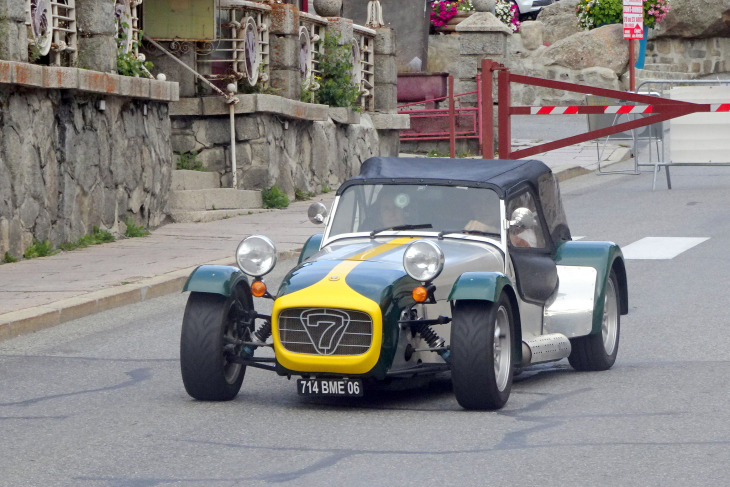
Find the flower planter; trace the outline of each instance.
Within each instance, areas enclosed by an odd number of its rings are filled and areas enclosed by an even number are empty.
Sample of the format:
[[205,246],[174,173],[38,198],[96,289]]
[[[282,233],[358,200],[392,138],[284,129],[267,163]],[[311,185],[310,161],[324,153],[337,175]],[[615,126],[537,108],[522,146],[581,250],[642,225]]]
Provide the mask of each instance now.
[[408,103],[422,101],[446,96],[448,92],[447,88],[448,80],[448,73],[417,73],[399,73],[397,80],[397,101],[400,103]]
[[450,33],[455,31],[456,26],[471,16],[474,12],[465,12],[459,11],[456,15],[449,20],[444,26],[438,27],[435,28],[436,32]]

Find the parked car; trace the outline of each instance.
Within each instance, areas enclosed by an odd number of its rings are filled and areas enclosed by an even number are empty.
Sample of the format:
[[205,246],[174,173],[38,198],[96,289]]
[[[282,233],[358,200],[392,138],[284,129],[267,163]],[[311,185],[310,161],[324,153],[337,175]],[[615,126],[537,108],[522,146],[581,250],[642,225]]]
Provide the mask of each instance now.
[[[301,251],[298,265],[288,273],[273,296],[262,279],[277,263],[277,250],[268,238],[256,235],[244,239],[236,250],[237,267],[203,265],[193,272],[184,288],[190,293],[183,320],[181,344],[182,376],[186,390],[193,398],[216,401],[233,399],[240,391],[246,367],[264,368],[286,377],[296,376],[299,395],[362,396],[364,381],[404,380],[450,371],[457,402],[466,409],[499,409],[509,398],[515,368],[567,358],[575,370],[602,371],[613,366],[619,347],[620,315],[628,313],[627,277],[621,250],[612,242],[572,241],[555,176],[543,162],[463,159],[371,158],[362,165],[360,175],[345,182],[338,190],[330,214],[320,202],[308,209],[311,221],[325,224],[323,233],[312,236]],[[270,317],[255,311],[254,296],[275,300]],[[255,350],[272,346],[275,357],[261,357]]]
[[543,8],[554,3],[557,0],[512,0],[517,4],[520,14],[520,21],[531,20],[536,20],[539,13]]

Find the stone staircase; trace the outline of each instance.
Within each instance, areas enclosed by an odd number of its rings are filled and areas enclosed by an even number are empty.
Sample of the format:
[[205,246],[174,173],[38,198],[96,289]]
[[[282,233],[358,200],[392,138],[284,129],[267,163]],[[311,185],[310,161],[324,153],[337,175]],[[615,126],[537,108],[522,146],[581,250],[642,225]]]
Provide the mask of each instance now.
[[699,78],[699,74],[693,73],[683,72],[679,66],[672,64],[667,64],[646,62],[644,68],[645,69],[636,69],[637,84],[644,80],[689,80]]
[[167,212],[176,223],[203,222],[218,220],[249,213],[249,210],[262,209],[262,199],[260,191],[246,190],[240,190],[229,188],[220,188],[220,179],[218,173],[186,170],[174,170],[172,176],[172,188],[169,199]]

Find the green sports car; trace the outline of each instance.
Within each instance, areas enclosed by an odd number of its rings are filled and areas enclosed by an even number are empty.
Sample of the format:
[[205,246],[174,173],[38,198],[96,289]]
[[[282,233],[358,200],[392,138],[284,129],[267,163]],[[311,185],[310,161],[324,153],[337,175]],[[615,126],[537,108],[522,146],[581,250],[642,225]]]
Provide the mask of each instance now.
[[[262,279],[276,264],[277,250],[267,237],[256,235],[244,239],[235,251],[238,267],[201,266],[192,273],[184,289],[191,292],[182,323],[181,364],[184,387],[192,397],[203,400],[231,400],[239,393],[246,367],[260,367],[288,377],[297,376],[297,394],[317,396],[363,396],[363,382],[403,380],[449,371],[458,403],[466,409],[498,409],[507,404],[515,368],[567,358],[575,370],[609,370],[619,350],[620,315],[628,313],[627,277],[621,249],[612,242],[571,241],[557,181],[548,167],[539,161],[421,159],[417,158],[371,158],[362,165],[360,175],[341,184],[330,212],[318,202],[309,209],[310,221],[324,224],[324,232],[312,236],[302,249],[298,265],[288,273],[274,296]],[[272,316],[257,313],[253,297],[274,300]],[[256,355],[257,348],[273,347],[274,357]]]

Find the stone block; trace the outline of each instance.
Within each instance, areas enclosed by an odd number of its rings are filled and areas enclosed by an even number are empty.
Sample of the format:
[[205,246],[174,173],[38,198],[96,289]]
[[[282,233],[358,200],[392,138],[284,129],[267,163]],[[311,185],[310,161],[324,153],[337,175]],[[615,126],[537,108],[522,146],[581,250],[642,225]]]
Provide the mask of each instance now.
[[286,35],[272,35],[270,38],[270,64],[271,70],[288,69],[298,68],[299,64],[299,41],[298,36]]
[[169,101],[174,102],[175,102],[179,101],[180,97],[180,84],[177,82],[171,82],[169,83],[170,87],[170,96]]
[[227,114],[229,111],[228,106],[225,101],[221,96],[218,95],[214,96],[205,97],[201,98],[203,107],[203,115],[210,116],[208,115]]
[[544,23],[537,21],[526,21],[521,24],[520,29],[520,33],[524,47],[529,50],[533,50],[537,49],[543,45],[544,31]]
[[466,32],[478,32],[489,33],[487,32],[500,33],[506,35],[512,35],[512,30],[499,20],[490,12],[476,12],[456,26],[455,31],[460,34]]
[[353,21],[345,18],[329,18],[328,32],[337,36],[339,36],[339,45],[351,44],[354,40]]
[[410,129],[410,115],[404,114],[372,113],[370,116],[372,123],[375,129],[380,131],[401,130]]
[[692,59],[704,59],[706,56],[706,51],[702,50],[691,50],[689,53],[689,57]]
[[116,72],[116,64],[117,48],[115,40],[112,35],[97,35],[89,37],[78,36],[78,57],[79,67],[89,70],[97,71],[106,73],[111,72]]
[[396,33],[393,29],[385,27],[381,28],[375,29],[376,33],[374,48],[374,53],[377,55],[396,55],[397,51]]
[[344,107],[330,107],[328,111],[330,117],[334,122],[342,124],[360,124],[360,112],[355,112],[352,108]]
[[79,89],[79,71],[77,68],[59,67],[50,66],[44,68],[44,84],[46,88],[61,89]]
[[261,136],[259,130],[258,117],[243,115],[245,116],[237,116],[235,120],[236,138],[239,141],[257,139]]
[[23,22],[18,22],[11,19],[0,19],[0,59],[11,61],[28,62],[27,29]]
[[146,78],[128,78],[131,79],[131,96],[141,98],[150,98],[150,80]]
[[396,110],[398,104],[397,99],[397,87],[393,84],[383,84],[379,85],[376,85],[374,90],[375,104],[375,110],[378,111],[388,112]]
[[0,60],[0,83],[14,83],[15,64],[13,62]]
[[170,94],[170,85],[172,84],[165,81],[151,80],[150,78],[149,82],[150,86],[150,98],[154,100],[169,101],[171,97]]
[[176,191],[183,190],[220,189],[220,179],[218,174],[213,172],[209,172],[186,170],[174,170],[172,173],[172,184],[171,189]]
[[171,145],[172,151],[179,154],[181,153],[190,152],[196,149],[196,138],[192,135],[171,135]]
[[170,116],[198,116],[203,114],[203,102],[201,98],[181,98],[177,101],[170,104]]
[[200,121],[204,124],[204,140],[201,140],[199,135],[197,140],[206,146],[219,145],[224,145],[229,144],[231,139],[230,128],[230,121],[228,117],[219,117],[215,118],[209,118]]
[[76,0],[76,10],[77,28],[80,34],[94,35],[101,34],[114,35],[116,31],[115,24],[115,0]]
[[481,67],[481,62],[482,58],[475,56],[460,56],[458,62],[458,78],[465,79],[475,78],[479,68]]
[[497,61],[504,60],[507,55],[507,48],[506,35],[500,32],[479,32],[473,33],[462,33],[460,36],[460,55],[467,55],[494,56],[502,56],[502,59],[498,58],[493,58]]
[[110,85],[117,83],[122,83],[118,80],[112,80],[107,73],[85,70],[79,70],[78,75],[78,86],[79,90],[100,93],[104,93],[108,92]]
[[6,19],[21,23],[25,22],[26,18],[25,7],[25,2],[14,0],[0,0],[0,19]]
[[270,33],[278,35],[298,35],[299,27],[299,10],[293,5],[280,3],[271,5],[272,9],[271,14],[271,22]]
[[24,63],[16,63],[14,66],[14,82],[21,85],[37,87],[43,86],[44,76],[42,66]]
[[301,91],[301,78],[298,68],[296,69],[287,69],[271,70],[270,85],[280,96],[294,100],[299,100]]
[[376,54],[375,56],[374,77],[375,84],[384,83],[392,84],[397,83],[398,70],[396,57],[391,55],[380,55]]

